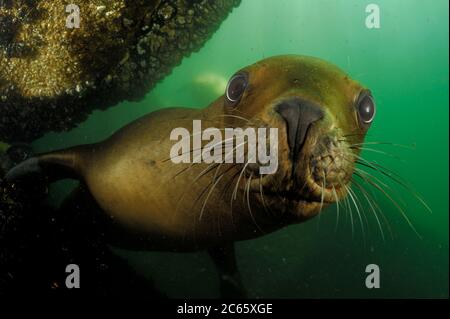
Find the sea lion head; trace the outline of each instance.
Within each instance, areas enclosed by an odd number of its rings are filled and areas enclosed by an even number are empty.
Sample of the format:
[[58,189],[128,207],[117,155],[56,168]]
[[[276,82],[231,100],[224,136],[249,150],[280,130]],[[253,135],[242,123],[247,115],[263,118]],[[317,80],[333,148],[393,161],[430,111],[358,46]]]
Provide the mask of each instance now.
[[354,170],[359,151],[358,144],[362,142],[375,116],[375,105],[371,92],[366,88],[352,79],[336,66],[317,58],[290,55],[269,58],[241,70],[234,74],[229,81],[226,92],[219,102],[227,119],[227,125],[238,127],[251,126],[255,127],[278,128],[278,168],[274,174],[259,175],[258,164],[246,165],[245,174],[253,176],[248,187],[253,200],[281,216],[289,216],[298,221],[306,220],[318,214],[324,206],[344,198],[347,194]]

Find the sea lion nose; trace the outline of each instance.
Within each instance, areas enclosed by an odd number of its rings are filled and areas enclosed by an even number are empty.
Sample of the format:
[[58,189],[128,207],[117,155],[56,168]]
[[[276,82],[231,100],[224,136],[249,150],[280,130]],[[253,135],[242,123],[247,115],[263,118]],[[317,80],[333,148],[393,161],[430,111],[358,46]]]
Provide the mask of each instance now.
[[276,106],[276,110],[282,117],[286,121],[288,137],[288,142],[292,156],[296,157],[304,144],[307,132],[311,124],[323,118],[324,114],[320,107],[315,103],[295,97],[282,102]]

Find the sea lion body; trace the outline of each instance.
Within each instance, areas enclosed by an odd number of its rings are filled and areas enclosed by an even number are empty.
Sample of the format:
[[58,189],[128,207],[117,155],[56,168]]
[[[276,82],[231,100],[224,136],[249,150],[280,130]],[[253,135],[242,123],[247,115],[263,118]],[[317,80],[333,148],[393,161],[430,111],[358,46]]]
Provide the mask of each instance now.
[[[375,111],[370,109],[372,101],[368,91],[335,66],[318,59],[300,56],[281,56],[267,59],[239,71],[230,81],[226,94],[204,109],[171,108],[154,112],[124,127],[104,142],[46,154],[10,173],[10,177],[22,174],[29,167],[50,171],[52,167],[62,167],[64,171],[78,176],[87,186],[95,200],[111,221],[111,243],[128,248],[185,251],[206,249],[238,240],[253,238],[291,224],[305,221],[317,215],[325,206],[346,196],[358,150],[350,146],[362,142],[371,121],[365,121]],[[262,175],[258,173],[258,164],[247,165],[243,163],[212,165],[206,163],[176,164],[169,159],[170,151],[174,143],[170,138],[171,131],[178,126],[191,131],[193,120],[201,120],[204,126],[222,129],[229,127],[278,127],[278,169],[274,174]]]
[[[152,113],[126,126],[104,142],[87,147],[84,151],[82,174],[85,183],[101,208],[115,221],[129,231],[129,235],[135,236],[140,239],[141,248],[156,250],[192,250],[205,249],[227,241],[252,238],[257,235],[254,224],[246,214],[234,214],[232,217],[230,211],[224,208],[230,205],[229,198],[219,192],[212,193],[209,197],[203,215],[199,217],[203,201],[198,199],[207,186],[214,172],[204,177],[205,181],[193,182],[208,166],[208,164],[173,164],[168,158],[174,141],[168,140],[173,127],[183,127],[192,130],[192,119],[200,119],[219,116],[221,112],[220,108],[213,106],[207,109],[172,108]],[[242,209],[242,199],[240,195],[233,205],[238,212]]]

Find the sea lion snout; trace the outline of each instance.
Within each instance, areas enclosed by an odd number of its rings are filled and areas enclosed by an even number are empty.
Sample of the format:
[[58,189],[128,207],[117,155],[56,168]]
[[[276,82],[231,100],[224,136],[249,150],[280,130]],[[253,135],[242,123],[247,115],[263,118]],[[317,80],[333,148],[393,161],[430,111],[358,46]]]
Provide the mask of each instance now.
[[314,146],[309,145],[310,151],[305,157],[305,161],[308,168],[308,174],[306,178],[310,191],[310,196],[319,200],[323,200],[327,202],[334,202],[339,197],[344,197],[346,185],[350,182],[354,167],[354,155],[349,145],[341,136],[342,133],[337,130],[331,130],[321,135],[316,137]]
[[320,107],[314,103],[298,97],[293,97],[279,103],[275,108],[276,112],[280,114],[285,121],[287,126],[287,134],[291,157],[292,157],[294,162],[297,160],[297,156],[303,145],[306,137],[307,131],[311,124],[323,118],[324,114]]

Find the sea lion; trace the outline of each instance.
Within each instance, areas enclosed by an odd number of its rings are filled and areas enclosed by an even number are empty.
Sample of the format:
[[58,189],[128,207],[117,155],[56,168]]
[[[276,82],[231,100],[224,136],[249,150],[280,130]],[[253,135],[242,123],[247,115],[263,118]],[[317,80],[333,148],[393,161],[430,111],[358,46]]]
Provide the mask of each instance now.
[[[223,286],[227,280],[240,287],[232,246],[234,241],[254,238],[291,224],[303,222],[317,215],[326,206],[346,196],[359,149],[350,146],[361,143],[375,116],[375,104],[370,91],[332,64],[313,57],[288,55],[269,58],[242,69],[232,76],[224,94],[204,109],[170,108],[154,112],[135,121],[121,129],[104,142],[44,154],[26,161],[7,173],[6,179],[13,180],[32,173],[44,173],[54,179],[69,177],[81,179],[100,208],[110,219],[110,238],[112,244],[132,249],[166,250],[177,251],[210,250],[222,274]],[[175,164],[168,158],[174,141],[170,139],[171,131],[177,127],[191,129],[193,120],[200,120],[207,125],[221,129],[257,127],[278,128],[278,168],[274,174],[260,175],[258,163],[213,163]],[[229,255],[227,263],[218,261]]]

